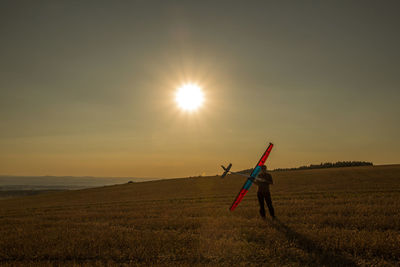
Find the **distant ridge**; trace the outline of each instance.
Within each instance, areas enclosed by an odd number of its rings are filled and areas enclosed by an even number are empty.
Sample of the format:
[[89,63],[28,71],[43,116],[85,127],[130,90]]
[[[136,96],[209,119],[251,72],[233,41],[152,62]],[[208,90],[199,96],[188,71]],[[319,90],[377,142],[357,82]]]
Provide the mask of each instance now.
[[364,166],[373,166],[373,162],[357,161],[340,161],[333,163],[329,162],[317,164],[311,164],[306,166],[302,166],[294,168],[279,168],[273,170],[275,171],[280,171],[295,170],[314,169],[333,168],[347,167]]
[[95,177],[85,176],[81,177],[67,176],[20,176],[0,175],[0,191],[17,190],[61,190],[80,189],[87,188],[104,186],[109,185],[121,184],[131,182],[143,182],[157,180],[160,178],[145,178],[123,177]]
[[[357,161],[340,161],[333,163],[329,162],[317,164],[312,164],[304,166],[297,167],[291,168],[278,168],[271,170],[274,171],[283,171],[313,169],[334,168],[346,167],[365,166],[373,166],[373,162]],[[250,174],[253,169],[247,169],[243,170],[238,172],[239,173],[246,174]]]

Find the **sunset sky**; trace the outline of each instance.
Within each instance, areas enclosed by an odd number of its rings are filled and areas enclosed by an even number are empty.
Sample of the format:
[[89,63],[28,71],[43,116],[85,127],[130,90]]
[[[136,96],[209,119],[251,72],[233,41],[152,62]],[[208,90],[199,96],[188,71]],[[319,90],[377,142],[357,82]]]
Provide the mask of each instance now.
[[[158,177],[177,177],[220,174],[220,165],[232,162],[234,171],[253,167],[270,141],[276,144],[267,163],[270,169],[348,160],[371,161],[375,164],[400,163],[400,1],[112,1],[0,1],[0,175],[68,175]],[[191,113],[180,109],[175,101],[176,89],[186,83],[198,84],[204,92],[204,104],[197,110]]]

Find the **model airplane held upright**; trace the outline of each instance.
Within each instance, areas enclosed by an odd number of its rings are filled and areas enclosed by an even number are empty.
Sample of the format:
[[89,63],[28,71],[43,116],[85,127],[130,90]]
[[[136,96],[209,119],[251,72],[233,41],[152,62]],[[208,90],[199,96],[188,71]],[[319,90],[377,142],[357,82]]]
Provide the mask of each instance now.
[[273,147],[273,143],[269,143],[269,144],[266,150],[263,154],[255,167],[252,171],[250,175],[250,176],[235,172],[230,171],[232,164],[230,163],[227,167],[221,166],[224,170],[224,172],[221,176],[221,178],[223,178],[229,173],[236,174],[248,177],[248,178],[242,187],[235,199],[230,208],[230,211],[234,211],[246,194],[250,188],[253,183],[253,181],[257,176],[261,170],[261,166],[264,165]]

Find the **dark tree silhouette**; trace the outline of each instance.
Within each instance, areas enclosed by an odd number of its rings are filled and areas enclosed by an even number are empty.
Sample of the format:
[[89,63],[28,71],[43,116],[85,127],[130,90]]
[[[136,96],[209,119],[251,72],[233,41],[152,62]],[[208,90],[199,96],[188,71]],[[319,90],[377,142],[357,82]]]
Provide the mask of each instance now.
[[327,163],[313,164],[306,166],[302,166],[294,168],[280,168],[274,169],[274,171],[278,171],[295,170],[314,169],[331,168],[345,167],[364,166],[373,166],[373,162],[357,161],[339,161],[335,163],[325,162]]

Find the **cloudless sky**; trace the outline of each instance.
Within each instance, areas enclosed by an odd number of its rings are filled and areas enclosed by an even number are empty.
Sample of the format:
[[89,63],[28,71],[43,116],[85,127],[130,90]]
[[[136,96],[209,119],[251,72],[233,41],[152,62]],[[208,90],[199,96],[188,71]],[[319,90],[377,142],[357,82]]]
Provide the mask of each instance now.
[[[155,177],[179,177],[203,174],[212,175],[220,172],[219,165],[232,162],[235,170],[253,167],[270,141],[276,145],[268,161],[269,169],[347,160],[364,160],[379,164],[400,163],[400,149],[400,21],[398,1],[0,1],[0,173],[12,175],[77,175]],[[204,88],[206,102],[197,112],[189,114],[178,109],[174,99],[175,89],[185,82],[195,82]]]

